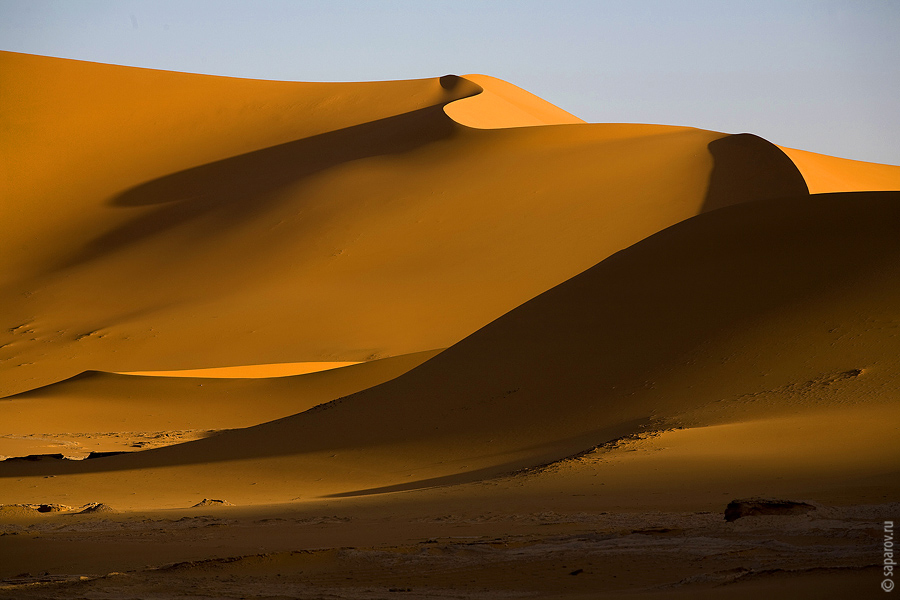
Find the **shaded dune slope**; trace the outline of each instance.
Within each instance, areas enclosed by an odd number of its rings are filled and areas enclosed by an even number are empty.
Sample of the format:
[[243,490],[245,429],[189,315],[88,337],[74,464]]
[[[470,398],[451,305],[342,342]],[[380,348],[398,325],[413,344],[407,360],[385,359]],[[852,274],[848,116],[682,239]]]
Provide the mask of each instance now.
[[429,351],[367,362],[342,368],[294,376],[252,379],[236,379],[145,376],[95,372],[87,372],[66,380],[7,398],[0,407],[2,418],[0,435],[12,435],[38,432],[47,433],[181,430],[186,429],[218,429],[246,427],[304,411],[313,406],[372,387],[400,375],[436,355],[440,351]]
[[[238,497],[255,472],[288,473],[304,496],[393,490],[462,481],[558,459],[613,439],[647,429],[702,425],[809,412],[863,403],[870,407],[889,406],[896,398],[897,382],[893,374],[900,351],[895,309],[900,293],[900,242],[895,232],[900,221],[900,193],[825,194],[747,203],[700,215],[653,235],[518,308],[405,375],[371,389],[286,419],[174,447],[77,463],[1,464],[0,475],[7,478],[31,474],[69,474],[51,487],[117,472],[104,486],[110,491],[137,484],[143,470],[170,484],[153,500],[173,502],[179,485],[200,479],[222,493]],[[229,461],[230,482],[214,482],[218,461]],[[816,382],[844,382],[813,394],[807,388]],[[747,399],[767,394],[770,401],[757,403]]]
[[714,159],[714,166],[710,176],[704,210],[713,210],[752,200],[760,200],[808,194],[809,190],[801,173],[793,162],[780,148],[758,136],[744,133],[727,136],[710,142],[709,150]]
[[[241,223],[251,222],[272,209],[270,204],[294,198],[278,192],[298,186],[318,173],[353,161],[406,153],[449,137],[453,132],[453,122],[443,118],[440,105],[337,130],[259,150],[174,173],[134,187],[111,199],[111,207],[153,207],[88,241],[82,249],[53,269],[61,270],[106,257],[195,223],[190,243],[201,248],[207,240],[216,243],[223,232]],[[302,211],[306,206],[296,201],[291,208]]]

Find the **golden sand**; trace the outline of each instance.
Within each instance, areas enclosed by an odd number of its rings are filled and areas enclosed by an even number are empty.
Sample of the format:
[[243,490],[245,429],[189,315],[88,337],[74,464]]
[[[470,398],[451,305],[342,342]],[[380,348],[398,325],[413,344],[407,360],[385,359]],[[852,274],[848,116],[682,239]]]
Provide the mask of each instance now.
[[[725,584],[731,597],[838,597],[880,583],[874,524],[896,515],[900,487],[899,415],[900,167],[850,161],[777,146],[758,137],[660,125],[589,124],[514,85],[485,75],[367,83],[272,82],[155,71],[3,52],[0,153],[0,456],[0,594],[0,598],[154,596],[377,598],[410,590],[417,597],[713,598]],[[746,498],[786,502],[799,512],[724,521],[725,505]]]

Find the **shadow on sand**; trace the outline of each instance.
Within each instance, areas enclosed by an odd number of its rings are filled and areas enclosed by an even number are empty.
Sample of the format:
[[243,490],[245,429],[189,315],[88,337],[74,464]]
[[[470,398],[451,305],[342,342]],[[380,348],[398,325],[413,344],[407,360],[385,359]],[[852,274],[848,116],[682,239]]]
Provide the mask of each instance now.
[[191,222],[203,222],[205,226],[196,228],[192,235],[220,235],[222,230],[263,213],[284,197],[277,193],[329,168],[361,159],[405,153],[450,136],[457,125],[444,114],[442,104],[270,147],[199,166],[156,179],[127,190],[111,200],[112,206],[136,210],[135,216],[89,242],[76,254],[57,266],[55,271],[76,266],[122,250]]
[[764,139],[753,134],[743,133],[720,138],[708,144],[708,148],[714,159],[714,166],[710,176],[707,194],[701,211],[705,212],[745,202],[788,197],[809,196],[809,191],[803,176],[791,160],[781,149]]

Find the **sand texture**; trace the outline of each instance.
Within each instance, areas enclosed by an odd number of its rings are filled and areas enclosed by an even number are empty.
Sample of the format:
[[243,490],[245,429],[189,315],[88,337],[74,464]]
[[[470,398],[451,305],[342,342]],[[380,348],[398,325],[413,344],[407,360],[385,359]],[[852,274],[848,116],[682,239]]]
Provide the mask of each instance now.
[[661,125],[590,124],[507,82],[483,74],[367,83],[300,83],[202,76],[0,52],[0,354],[0,564],[0,598],[844,598],[882,595],[882,522],[900,516],[900,167],[841,159],[778,146],[757,136]]

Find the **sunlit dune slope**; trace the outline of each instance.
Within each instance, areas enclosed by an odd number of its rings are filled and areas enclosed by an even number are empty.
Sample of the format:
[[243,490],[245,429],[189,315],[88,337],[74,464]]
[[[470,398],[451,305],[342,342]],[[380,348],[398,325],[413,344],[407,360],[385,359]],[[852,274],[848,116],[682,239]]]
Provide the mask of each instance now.
[[790,148],[781,148],[802,173],[811,193],[822,193],[856,191],[893,191],[900,190],[900,166],[887,165],[839,158]]
[[498,128],[527,126],[584,123],[581,119],[514,85],[496,78],[484,75],[465,75],[466,79],[479,85],[483,91],[476,95],[447,105],[444,110],[455,121],[464,125],[477,128]]
[[[4,171],[1,232],[0,397],[57,382],[87,370],[118,372],[186,369],[301,361],[357,361],[446,347],[526,301],[643,238],[703,210],[714,159],[707,146],[724,135],[690,128],[643,125],[558,125],[481,130],[460,125],[443,112],[448,102],[481,93],[481,86],[461,78],[354,84],[315,84],[241,80],[147,70],[3,53],[0,62],[5,89],[0,110],[10,133],[0,141]],[[486,86],[505,94],[502,82],[483,80]],[[550,107],[532,108],[552,122]]]
[[220,367],[161,371],[140,371],[119,373],[123,375],[135,375],[155,377],[217,378],[252,379],[301,375],[359,364],[359,362],[316,362],[278,363],[255,365],[224,366]]
[[[108,206],[114,197],[133,186],[192,167],[284,143],[433,106],[480,91],[478,87],[462,80],[447,90],[437,79],[358,83],[307,83],[250,80],[151,70],[5,52],[0,52],[0,67],[6,92],[0,100],[4,130],[0,145],[3,160],[2,185],[5,201],[1,204],[4,241],[17,252],[0,254],[3,282],[32,273],[34,266],[57,260],[61,248],[73,250],[127,215],[108,214],[128,211]],[[149,204],[170,202],[177,198],[143,198]],[[56,244],[46,244],[48,234],[58,238]]]
[[[183,505],[200,490],[239,502],[272,502],[330,494],[369,493],[464,481],[559,459],[628,434],[680,426],[692,428],[746,422],[776,423],[801,415],[831,416],[831,429],[839,425],[842,411],[893,411],[898,391],[900,268],[900,192],[816,195],[747,203],[706,213],[649,237],[514,310],[410,372],[380,386],[286,419],[179,446],[82,462],[0,463],[3,484],[0,502],[25,501],[33,476],[61,475],[41,482],[43,502],[67,492],[70,500],[89,501],[99,497],[132,506]],[[808,435],[797,438],[804,448],[794,453],[791,439],[781,439],[780,473],[812,469],[821,475],[820,488],[847,474],[833,467],[834,452],[812,452],[809,444],[827,446],[830,440]],[[891,428],[854,433],[859,455],[874,463],[897,453]],[[743,451],[743,464],[732,466],[734,480],[754,470],[752,452]],[[733,443],[742,445],[777,437],[759,433],[735,436]],[[788,477],[768,485],[771,492],[794,490]],[[720,503],[725,490],[710,483],[703,492]],[[726,435],[715,437],[723,456],[733,453]],[[857,490],[855,501],[867,501],[865,490]],[[142,488],[142,499],[128,494]],[[251,486],[264,477],[267,486]],[[218,476],[227,467],[227,482]],[[715,462],[716,451],[703,460]]]

